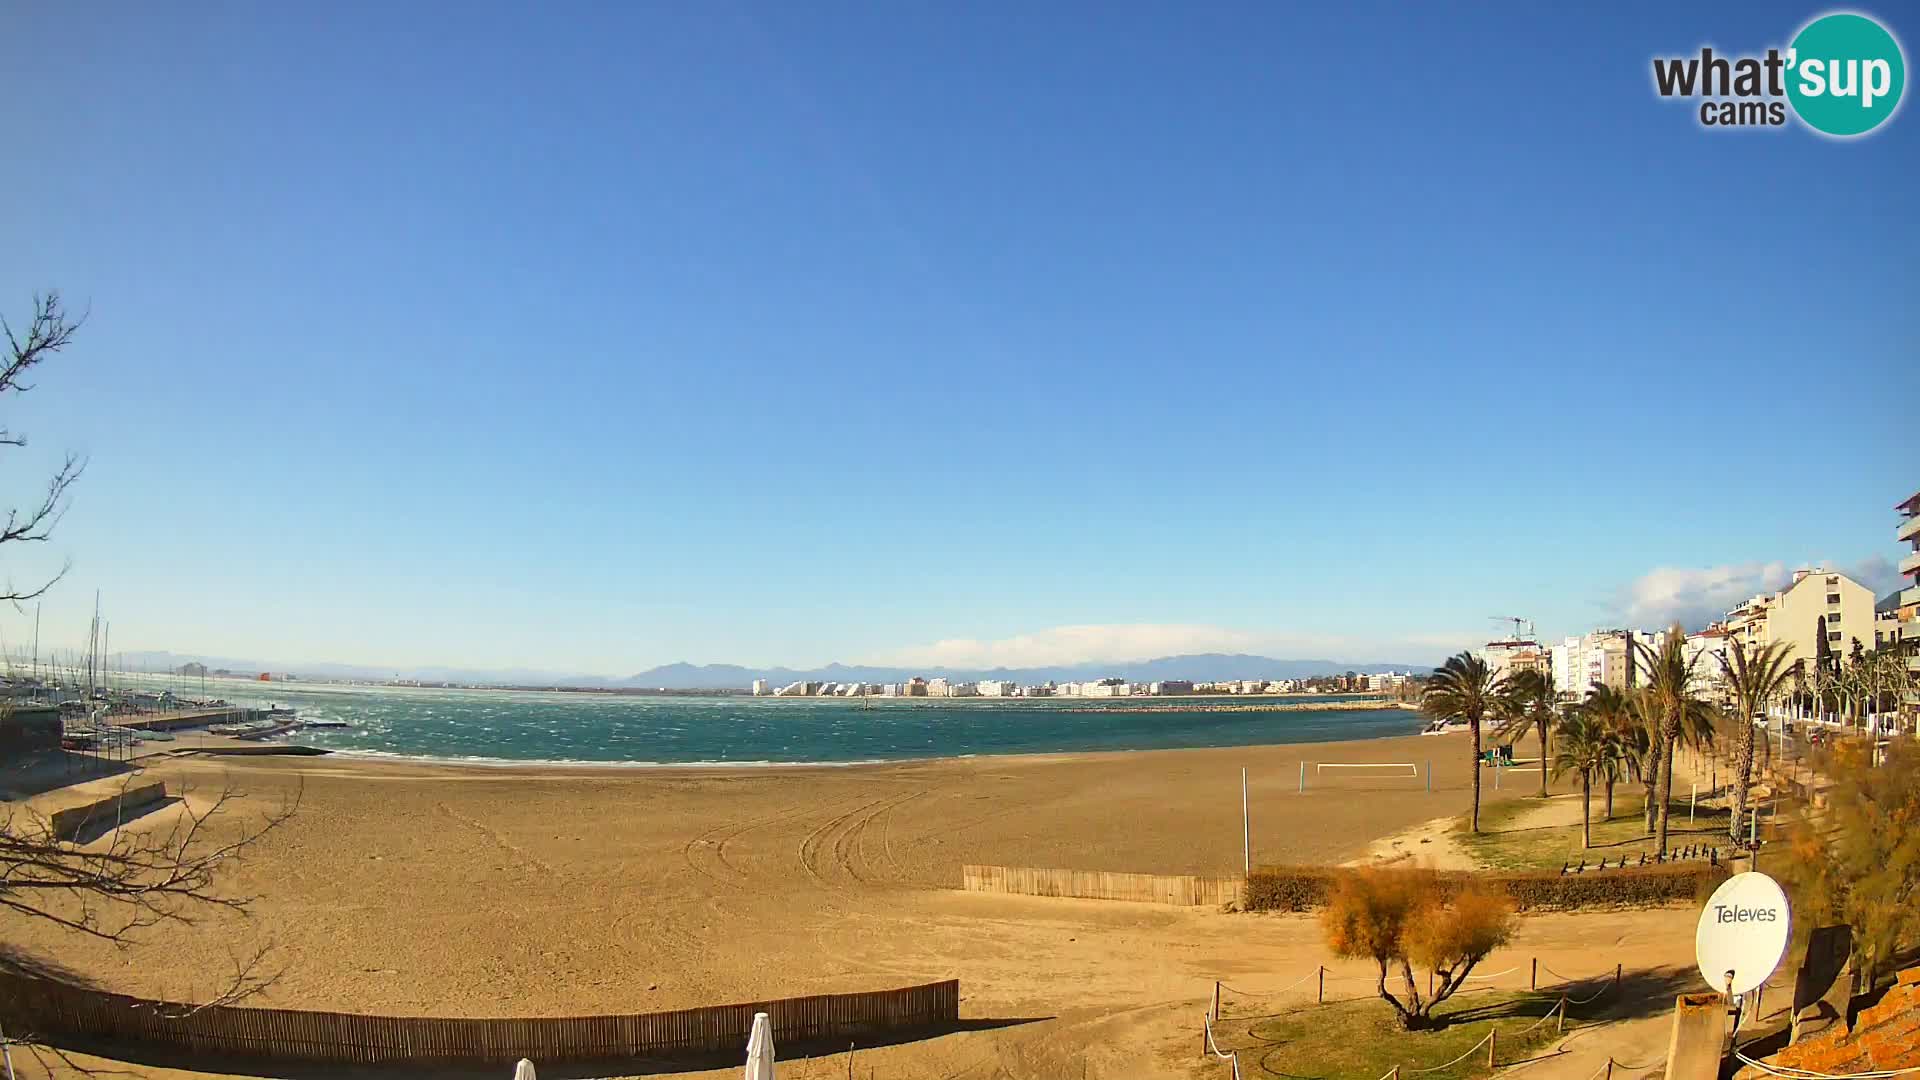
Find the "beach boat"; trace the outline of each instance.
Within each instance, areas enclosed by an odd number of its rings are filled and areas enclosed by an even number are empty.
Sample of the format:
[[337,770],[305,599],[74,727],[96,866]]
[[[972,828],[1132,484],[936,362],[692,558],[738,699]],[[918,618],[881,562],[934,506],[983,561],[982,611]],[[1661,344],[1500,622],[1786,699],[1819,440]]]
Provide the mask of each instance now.
[[1471,729],[1467,724],[1456,721],[1442,720],[1434,720],[1418,734],[1425,736],[1434,735],[1442,735],[1467,732]]

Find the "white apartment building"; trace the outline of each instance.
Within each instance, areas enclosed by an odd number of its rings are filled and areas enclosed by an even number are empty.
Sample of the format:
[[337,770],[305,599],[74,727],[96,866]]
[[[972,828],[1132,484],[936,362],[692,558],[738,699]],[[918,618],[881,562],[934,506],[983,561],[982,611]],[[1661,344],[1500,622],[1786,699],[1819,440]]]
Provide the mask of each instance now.
[[768,692],[768,683],[765,678],[753,680],[751,686],[752,696],[766,696]]
[[943,677],[937,677],[925,682],[925,696],[932,697],[949,697],[949,681]]
[[[1558,695],[1564,700],[1583,699],[1595,684],[1618,689],[1626,688],[1630,659],[1636,673],[1635,685],[1645,685],[1644,673],[1647,663],[1644,650],[1657,651],[1665,641],[1666,632],[1631,631],[1624,629],[1597,629],[1581,636],[1565,638],[1548,650],[1548,666]],[[1636,643],[1641,651],[1631,651]]]
[[999,680],[982,680],[976,684],[978,696],[985,697],[1000,697],[1013,696],[1017,685],[1009,681]]
[[[1896,566],[1904,580],[1897,590],[1881,605],[1884,618],[1876,623],[1877,637],[1884,634],[1889,644],[1920,639],[1920,491],[1895,506],[1902,518],[1896,529],[1896,542],[1907,544],[1909,548]],[[1907,646],[1914,649],[1908,660],[1909,670],[1920,672],[1920,646]]]
[[1874,598],[1868,589],[1844,575],[1821,568],[1795,570],[1791,583],[1778,593],[1757,595],[1730,612],[1724,625],[1730,639],[1752,649],[1773,642],[1785,642],[1791,647],[1790,660],[1810,667],[1819,653],[1822,640],[1833,654],[1846,655],[1857,638],[1864,646],[1874,640]]
[[1698,680],[1706,689],[1710,695],[1727,696],[1726,672],[1732,660],[1730,650],[1733,637],[1723,623],[1716,623],[1699,632],[1689,634],[1686,640],[1687,658],[1693,665]]

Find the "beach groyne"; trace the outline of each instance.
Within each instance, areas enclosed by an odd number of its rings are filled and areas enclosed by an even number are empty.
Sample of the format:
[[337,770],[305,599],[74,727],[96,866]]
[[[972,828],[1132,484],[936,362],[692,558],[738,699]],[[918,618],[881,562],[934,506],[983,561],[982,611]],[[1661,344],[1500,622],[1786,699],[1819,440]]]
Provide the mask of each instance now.
[[262,710],[246,707],[217,707],[213,708],[182,710],[138,717],[110,717],[109,722],[114,725],[134,730],[169,731],[205,727],[217,724],[250,722],[260,718]]
[[1188,906],[1217,906],[1240,901],[1245,885],[1243,879],[1007,866],[968,864],[962,867],[962,891],[1019,895],[1123,901]]
[[113,826],[140,815],[167,799],[165,783],[151,782],[137,785],[126,785],[108,795],[53,811],[47,819],[54,836],[64,841],[74,841],[92,830]]
[[846,1045],[849,1040],[883,1038],[950,1028],[958,1021],[959,985],[957,979],[873,992],[817,995],[654,1013],[574,1017],[476,1018],[402,1017],[153,1001],[0,970],[0,1017],[8,1033],[63,1047],[111,1046],[119,1057],[136,1048],[177,1052],[201,1058],[353,1065],[394,1064],[511,1067],[520,1057],[538,1062],[609,1062],[634,1059],[687,1060],[743,1052],[757,1011],[770,1014],[777,1046]]

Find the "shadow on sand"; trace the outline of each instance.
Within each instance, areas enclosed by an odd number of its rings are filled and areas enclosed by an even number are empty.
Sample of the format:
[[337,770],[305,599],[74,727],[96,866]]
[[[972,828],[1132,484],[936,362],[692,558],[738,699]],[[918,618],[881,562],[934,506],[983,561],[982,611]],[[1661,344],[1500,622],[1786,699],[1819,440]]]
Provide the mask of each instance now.
[[[241,1074],[295,1080],[500,1080],[511,1077],[515,1061],[453,1065],[402,1062],[381,1066],[324,1064],[126,1044],[122,1041],[63,1038],[46,1042],[68,1052],[92,1055],[136,1066]],[[646,1075],[739,1067],[744,1062],[745,1039],[738,1050],[659,1057],[535,1062],[541,1080],[590,1080],[597,1077]],[[919,1030],[866,1036],[847,1041],[779,1042],[776,1048],[781,1062],[834,1057],[874,1048],[915,1042],[961,1032],[991,1030],[1039,1022],[1053,1017],[971,1018]]]

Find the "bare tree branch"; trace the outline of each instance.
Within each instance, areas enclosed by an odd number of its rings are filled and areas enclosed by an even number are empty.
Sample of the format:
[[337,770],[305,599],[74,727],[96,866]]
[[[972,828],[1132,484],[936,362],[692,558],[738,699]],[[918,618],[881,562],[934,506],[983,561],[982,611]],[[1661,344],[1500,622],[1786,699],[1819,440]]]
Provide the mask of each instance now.
[[49,921],[68,930],[123,945],[133,933],[165,922],[192,926],[203,912],[219,910],[247,913],[253,897],[220,895],[213,888],[217,870],[286,822],[298,808],[299,790],[236,839],[223,842],[208,839],[206,824],[243,796],[228,787],[205,809],[197,812],[183,797],[180,814],[162,831],[115,826],[102,843],[81,845],[57,834],[50,820],[34,812],[10,812],[0,823],[0,908]]
[[[24,332],[19,332],[0,316],[0,332],[6,339],[7,353],[0,356],[0,394],[29,392],[33,387],[23,379],[34,367],[65,349],[86,319],[69,319],[57,290],[35,297],[33,315]],[[47,541],[66,509],[68,489],[85,473],[85,460],[70,453],[48,483],[43,498],[29,506],[8,508],[0,525],[0,544]],[[37,587],[19,588],[9,580],[0,591],[0,601],[17,603],[41,596],[67,572],[63,570]],[[25,436],[0,426],[0,446],[25,447]]]

